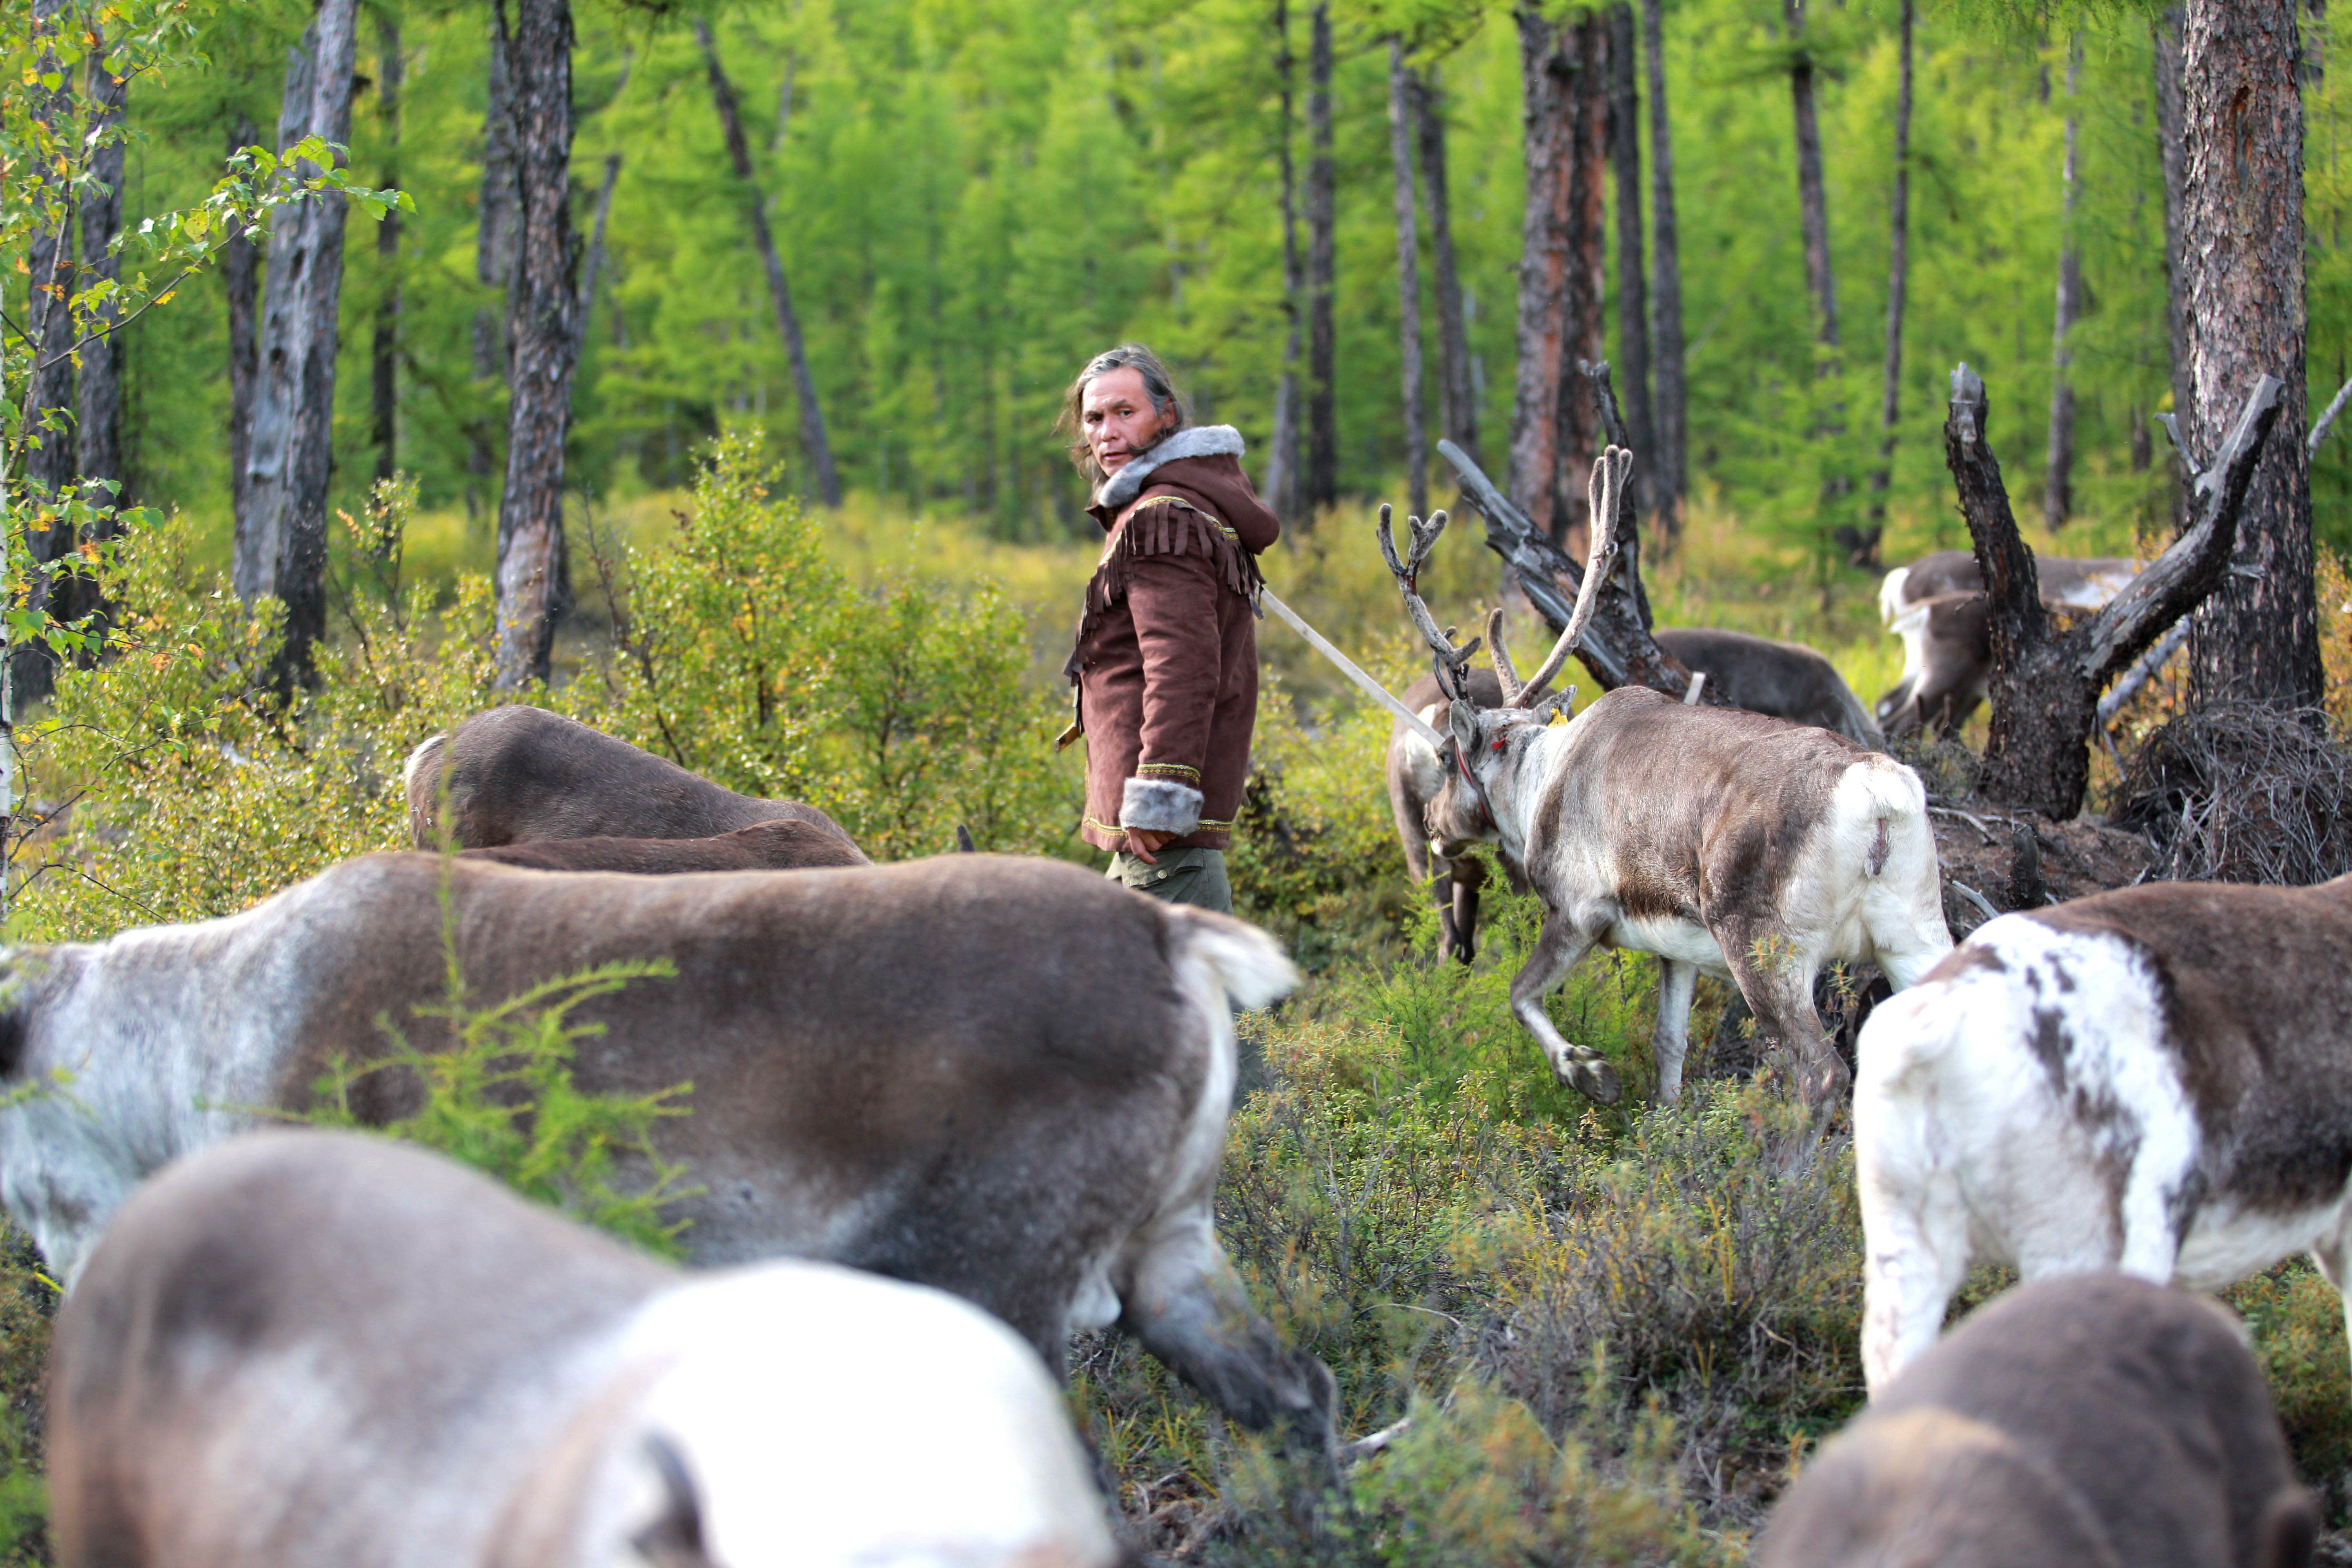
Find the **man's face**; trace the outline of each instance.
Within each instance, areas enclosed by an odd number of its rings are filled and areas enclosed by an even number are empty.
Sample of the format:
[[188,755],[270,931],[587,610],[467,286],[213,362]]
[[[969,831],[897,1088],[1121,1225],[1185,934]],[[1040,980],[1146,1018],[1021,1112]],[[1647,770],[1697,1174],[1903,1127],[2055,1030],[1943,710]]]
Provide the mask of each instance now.
[[1107,475],[1114,473],[1159,439],[1164,424],[1147,392],[1141,372],[1130,366],[1120,366],[1088,381],[1082,395],[1081,418],[1086,443],[1095,461]]

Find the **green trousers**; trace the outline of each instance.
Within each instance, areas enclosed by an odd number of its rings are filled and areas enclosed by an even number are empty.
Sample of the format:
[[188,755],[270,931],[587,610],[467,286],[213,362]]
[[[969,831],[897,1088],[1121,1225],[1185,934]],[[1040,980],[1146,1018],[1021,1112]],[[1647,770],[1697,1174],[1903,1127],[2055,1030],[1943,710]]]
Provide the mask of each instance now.
[[1107,875],[1128,888],[1171,903],[1194,906],[1230,915],[1233,910],[1232,892],[1222,849],[1189,847],[1161,849],[1151,865],[1125,851],[1114,853]]

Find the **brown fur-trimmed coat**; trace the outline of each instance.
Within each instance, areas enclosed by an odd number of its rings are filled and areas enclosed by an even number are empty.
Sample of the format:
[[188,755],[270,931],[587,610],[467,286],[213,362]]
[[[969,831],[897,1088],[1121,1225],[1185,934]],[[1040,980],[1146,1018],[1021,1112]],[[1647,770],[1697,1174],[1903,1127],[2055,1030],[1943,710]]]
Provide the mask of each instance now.
[[1258,498],[1240,466],[1241,438],[1229,426],[1181,428],[1105,481],[1089,510],[1108,534],[1066,671],[1076,688],[1077,712],[1068,739],[1083,731],[1088,744],[1087,798],[1082,837],[1099,848],[1122,849],[1128,826],[1172,833],[1174,847],[1223,848],[1242,801],[1256,704],[1255,594],[1261,581],[1255,558],[1279,537],[1279,521]]

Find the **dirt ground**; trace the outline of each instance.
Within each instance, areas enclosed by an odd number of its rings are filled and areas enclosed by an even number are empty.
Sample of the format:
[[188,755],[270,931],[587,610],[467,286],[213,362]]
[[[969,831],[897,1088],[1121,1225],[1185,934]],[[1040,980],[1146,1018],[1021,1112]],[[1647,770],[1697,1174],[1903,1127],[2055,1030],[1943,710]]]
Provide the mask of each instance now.
[[1945,880],[1945,915],[1954,937],[1960,940],[1996,913],[2035,908],[2132,884],[2145,879],[2155,858],[2152,846],[2144,836],[2114,827],[2094,816],[2059,824],[2036,815],[1969,807],[1930,806]]

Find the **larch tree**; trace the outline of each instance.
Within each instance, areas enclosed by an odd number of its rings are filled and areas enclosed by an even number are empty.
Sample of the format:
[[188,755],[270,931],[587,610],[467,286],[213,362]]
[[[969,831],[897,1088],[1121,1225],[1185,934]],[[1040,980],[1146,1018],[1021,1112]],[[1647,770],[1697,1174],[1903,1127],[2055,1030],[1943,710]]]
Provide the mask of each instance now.
[[1643,42],[1650,129],[1651,242],[1651,351],[1655,388],[1654,403],[1656,456],[1653,463],[1653,496],[1664,534],[1670,538],[1681,528],[1687,486],[1687,405],[1678,229],[1664,52],[1662,0],[1642,0]]
[[1511,498],[1539,531],[1563,545],[1582,530],[1585,485],[1598,425],[1591,398],[1581,394],[1579,363],[1601,359],[1601,289],[1604,265],[1604,184],[1607,176],[1606,22],[1596,15],[1555,23],[1531,5],[1515,13],[1520,47],[1527,188],[1517,328],[1517,363],[1508,474]]
[[1307,195],[1308,332],[1307,457],[1300,526],[1309,526],[1315,510],[1336,503],[1338,497],[1338,450],[1335,301],[1336,228],[1336,170],[1333,143],[1332,83],[1334,46],[1329,0],[1318,0],[1311,14],[1307,114],[1310,151]]
[[[502,690],[548,679],[554,628],[570,605],[562,510],[572,385],[577,357],[575,249],[569,215],[573,32],[569,0],[517,0],[509,51],[518,179],[517,262],[509,298],[509,332],[512,346],[507,464],[498,528],[495,680]],[[497,0],[500,32],[506,32],[504,0]]]
[[765,272],[771,301],[786,353],[797,399],[801,443],[814,479],[816,494],[830,507],[841,504],[842,491],[799,320],[792,300],[788,280],[768,219],[768,198],[758,184],[741,121],[737,95],[720,63],[707,19],[697,17],[694,26],[705,60],[715,107],[721,122],[732,170],[742,195],[746,219]]
[[2297,0],[2189,0],[2183,7],[2182,122],[2185,178],[2181,228],[2192,386],[2182,426],[2189,450],[2209,465],[2249,386],[2264,373],[2281,379],[2280,438],[2266,442],[2243,508],[2234,571],[2200,609],[2191,638],[2192,688],[2200,701],[2236,699],[2315,710],[2324,693],[2317,629],[2306,426],[2306,331],[2302,100],[2297,80]]
[[[475,279],[483,292],[474,312],[471,335],[472,374],[478,396],[485,403],[494,403],[499,386],[508,378],[510,348],[502,329],[504,301],[512,286],[518,252],[519,195],[509,40],[501,13],[493,16],[489,47],[476,236]],[[467,431],[468,517],[478,516],[495,465],[495,424],[488,409],[481,409],[470,419]]]
[[2151,23],[2155,110],[2164,206],[2166,304],[2170,379],[2175,414],[2184,420],[2194,399],[2188,309],[2188,272],[2183,252],[2183,223],[2186,212],[2186,150],[2182,94],[2182,44],[2185,24],[2180,6],[2159,13]]
[[2072,379],[2072,333],[2082,309],[2082,252],[2077,226],[2080,189],[2080,116],[2078,100],[2082,56],[2080,31],[2070,37],[2065,87],[2067,105],[2063,133],[2062,226],[2053,327],[2053,379],[2046,458],[2043,515],[2046,526],[2054,531],[2063,527],[2071,514],[2071,474],[2074,452],[2074,391]]
[[1910,136],[1915,89],[1915,0],[1902,0],[1899,27],[1899,69],[1897,102],[1894,128],[1893,171],[1889,211],[1889,270],[1881,412],[1881,437],[1878,465],[1873,475],[1869,522],[1857,541],[1857,564],[1877,563],[1900,420],[1904,321],[1908,283]]
[[[377,257],[383,281],[373,325],[371,386],[372,435],[377,452],[375,473],[379,480],[393,478],[398,462],[398,363],[401,298],[400,250],[401,225],[397,207],[381,220],[376,237]],[[389,189],[399,185],[400,115],[404,66],[398,16],[388,11],[377,14],[378,66],[375,87],[386,148],[383,184]]]
[[1815,65],[1811,49],[1802,0],[1783,0],[1783,15],[1788,34],[1789,61],[1804,261],[1817,340],[1826,352],[1821,362],[1822,374],[1832,373],[1840,343],[1840,328],[1830,249],[1823,157],[1815,92]]
[[1626,428],[1636,458],[1630,484],[1636,515],[1655,515],[1662,504],[1655,466],[1656,440],[1653,412],[1644,243],[1636,24],[1630,0],[1617,0],[1607,10],[1609,67],[1607,140],[1613,172],[1619,354],[1615,370]]
[[[237,518],[232,579],[240,596],[276,595],[285,605],[285,637],[274,675],[280,690],[312,679],[311,647],[326,629],[327,492],[332,464],[332,423],[347,198],[331,187],[278,212],[269,237],[257,349],[257,376],[248,445],[245,509]],[[312,134],[338,146],[349,144],[355,50],[355,0],[323,0],[314,20],[289,58],[278,129],[280,152]]]
[[1475,371],[1468,339],[1465,302],[1454,242],[1447,174],[1445,100],[1435,66],[1413,77],[1423,194],[1430,226],[1433,293],[1438,324],[1439,428],[1476,462],[1478,456],[1478,413]]
[[1414,173],[1415,126],[1412,81],[1402,39],[1391,36],[1389,49],[1389,104],[1398,268],[1402,411],[1408,490],[1412,516],[1427,516],[1428,507],[1425,404],[1423,388],[1417,206]]
[[1283,355],[1275,396],[1264,490],[1266,500],[1279,517],[1286,521],[1301,518],[1300,424],[1305,288],[1297,229],[1297,198],[1293,141],[1296,117],[1296,59],[1292,49],[1287,0],[1275,0],[1271,20],[1276,37],[1275,68],[1278,87],[1277,157],[1281,195],[1282,282],[1285,331]]

